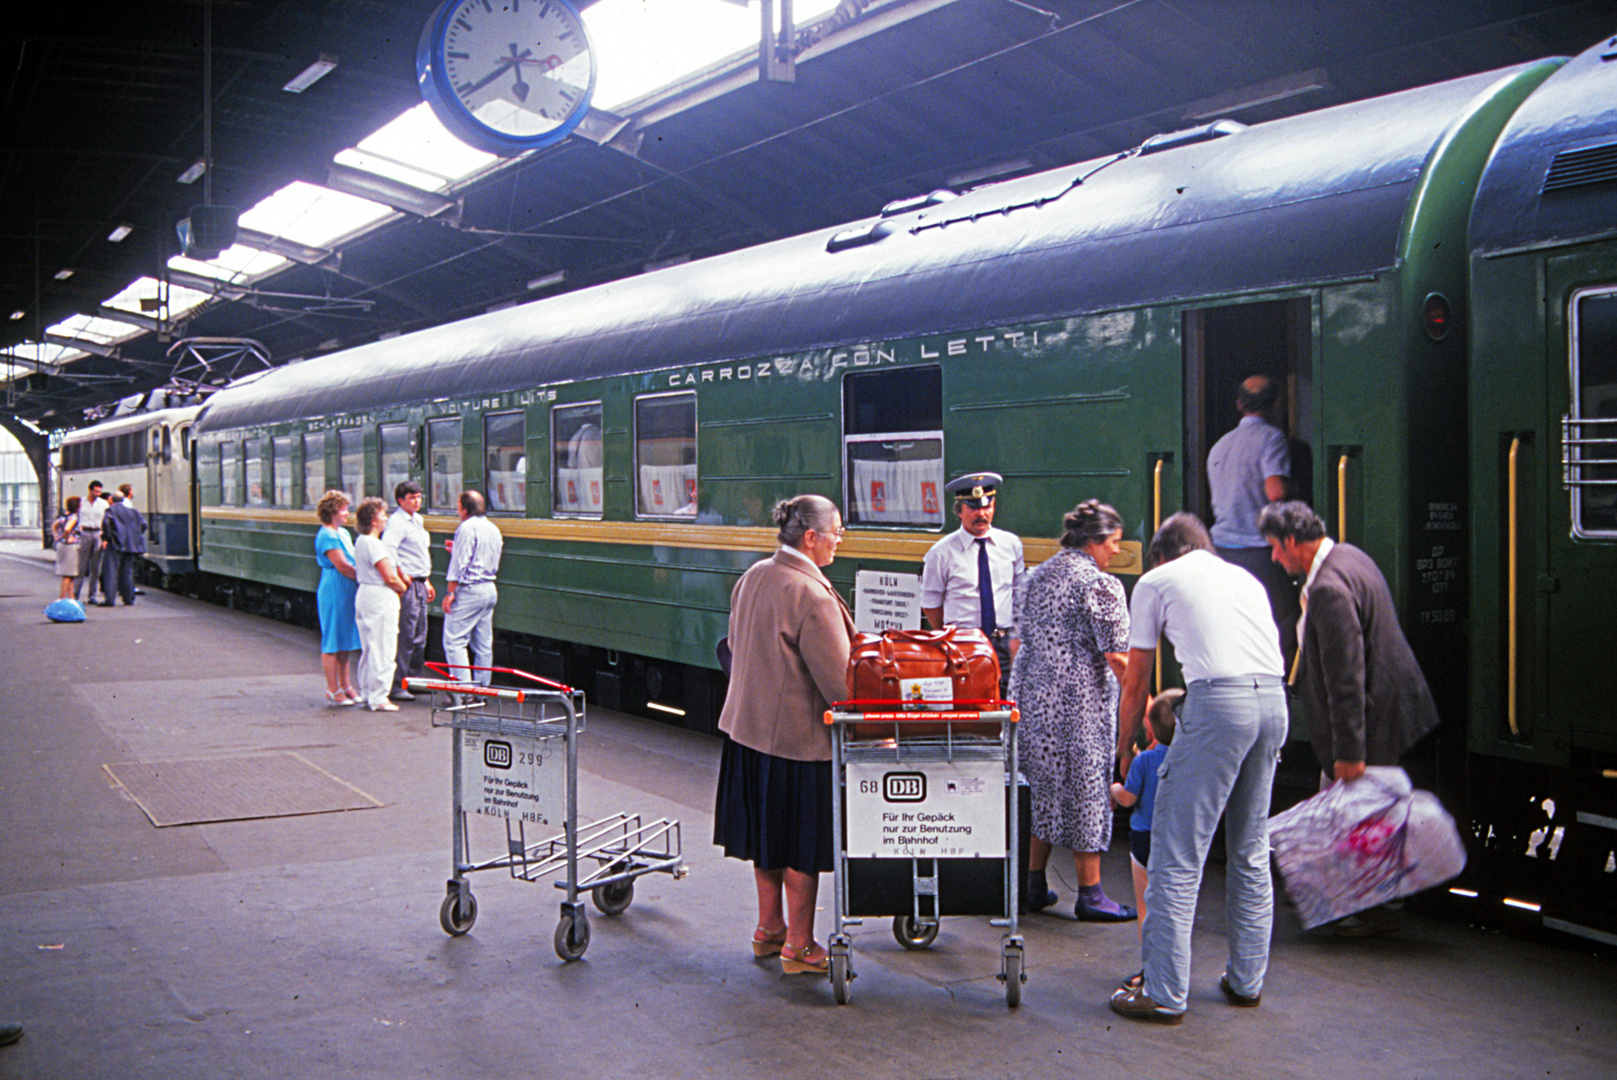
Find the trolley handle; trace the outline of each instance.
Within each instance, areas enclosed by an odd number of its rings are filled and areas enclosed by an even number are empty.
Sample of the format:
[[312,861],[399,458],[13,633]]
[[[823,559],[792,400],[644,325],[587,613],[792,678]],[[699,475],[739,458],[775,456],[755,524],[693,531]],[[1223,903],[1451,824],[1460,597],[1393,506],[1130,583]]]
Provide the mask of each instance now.
[[[578,692],[575,689],[562,683],[532,674],[522,670],[508,667],[487,667],[472,665],[451,665],[446,662],[426,661],[425,666],[440,674],[446,679],[454,680],[453,670],[462,670],[472,673],[483,671],[493,673],[510,675],[527,680],[541,687],[557,691],[570,696]],[[456,681],[455,692],[465,693],[470,692],[468,684]]]
[[[927,703],[948,706],[941,710],[914,709],[894,710],[895,702],[890,699],[854,699],[846,701],[834,702],[824,714],[824,723],[830,725],[837,722],[836,717],[843,717],[858,722],[934,723],[949,721],[979,722],[987,713],[1008,713],[1008,722],[1013,723],[1019,722],[1020,714],[1014,701],[998,699],[965,699],[949,702],[931,702]],[[962,709],[961,705],[979,707]],[[869,706],[881,706],[873,711]]]

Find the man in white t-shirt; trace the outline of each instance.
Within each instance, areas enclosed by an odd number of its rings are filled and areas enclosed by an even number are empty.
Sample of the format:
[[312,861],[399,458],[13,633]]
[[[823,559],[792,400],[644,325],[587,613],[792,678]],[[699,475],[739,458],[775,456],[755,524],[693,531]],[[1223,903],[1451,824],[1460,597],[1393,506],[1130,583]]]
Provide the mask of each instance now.
[[390,515],[381,540],[393,551],[395,564],[407,587],[401,598],[395,672],[389,699],[395,701],[415,700],[404,684],[406,678],[422,674],[428,631],[428,606],[437,595],[431,581],[430,537],[420,513],[423,497],[422,487],[414,481],[406,480],[395,486],[396,510]]
[[104,547],[103,531],[104,517],[109,505],[103,493],[103,486],[98,479],[89,484],[87,498],[81,506],[79,513],[81,538],[79,575],[74,584],[75,599],[78,599],[80,587],[87,585],[88,591],[85,602],[94,604],[97,591],[100,587],[100,576]]
[[1226,820],[1228,964],[1219,986],[1232,1005],[1257,1006],[1266,972],[1273,916],[1267,823],[1274,772],[1287,732],[1287,709],[1278,636],[1264,589],[1250,573],[1217,557],[1207,530],[1195,516],[1181,511],[1170,517],[1156,533],[1131,598],[1130,648],[1120,703],[1118,758],[1124,775],[1132,758],[1135,734],[1143,718],[1158,641],[1164,636],[1173,644],[1187,687],[1176,736],[1161,767],[1152,824],[1152,849],[1142,939],[1143,969],[1112,996],[1111,1009],[1130,1019],[1179,1023],[1188,1003],[1192,928],[1204,863],[1221,816]]

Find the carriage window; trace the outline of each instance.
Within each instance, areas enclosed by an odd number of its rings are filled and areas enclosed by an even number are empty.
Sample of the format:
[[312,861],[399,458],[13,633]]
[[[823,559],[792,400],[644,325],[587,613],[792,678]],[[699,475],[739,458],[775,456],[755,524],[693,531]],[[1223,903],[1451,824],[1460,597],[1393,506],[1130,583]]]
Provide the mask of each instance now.
[[338,431],[338,441],[340,480],[340,488],[349,498],[351,506],[356,506],[364,493],[364,466],[363,431],[358,428]]
[[431,510],[454,511],[462,485],[462,422],[458,417],[430,421],[428,425],[428,437],[430,453],[428,506]]
[[1574,535],[1589,537],[1617,538],[1617,288],[1610,287],[1573,294],[1571,353],[1572,400],[1565,441],[1565,479],[1571,491]]
[[284,507],[292,506],[293,475],[292,468],[292,449],[293,439],[289,436],[281,436],[272,438],[272,449],[270,469],[273,480],[273,505]]
[[381,497],[390,504],[393,500],[395,487],[410,478],[409,467],[409,443],[408,426],[404,424],[384,424],[379,427],[381,458],[382,482]]
[[259,439],[247,439],[244,444],[245,453],[246,503],[250,506],[267,506],[262,455],[263,440]]
[[641,516],[695,518],[697,511],[698,481],[696,458],[696,400],[693,392],[638,398],[635,403],[635,454],[637,470],[637,513]]
[[228,442],[220,444],[220,504],[224,506],[235,506],[241,503],[240,476],[240,447],[238,443]]
[[603,504],[602,431],[602,405],[598,402],[584,405],[557,406],[552,410],[553,446],[553,510],[559,515],[601,516]]
[[316,508],[326,489],[325,437],[323,432],[305,433],[302,438],[304,483],[303,498],[303,507]]
[[844,439],[847,524],[941,527],[944,519],[942,506],[943,458],[941,368],[923,367],[846,376],[844,380]]
[[524,444],[523,413],[504,413],[487,416],[484,422],[484,451],[486,466],[487,504],[489,511],[524,512],[525,506],[526,462]]

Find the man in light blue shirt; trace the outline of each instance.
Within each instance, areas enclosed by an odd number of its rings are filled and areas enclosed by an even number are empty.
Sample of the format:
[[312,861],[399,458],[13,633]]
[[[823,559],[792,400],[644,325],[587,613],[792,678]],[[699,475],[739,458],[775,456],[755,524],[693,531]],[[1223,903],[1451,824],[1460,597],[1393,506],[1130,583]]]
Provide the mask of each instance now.
[[415,699],[404,686],[406,678],[421,675],[428,632],[428,606],[436,596],[431,580],[430,538],[420,514],[423,496],[420,484],[407,480],[395,486],[396,511],[389,518],[382,537],[383,543],[394,552],[395,565],[406,585],[406,592],[401,596],[396,668],[390,700],[406,701]]
[[[457,510],[461,521],[453,540],[443,605],[444,619],[443,634],[444,652],[453,677],[487,686],[491,678],[494,609],[498,598],[495,582],[504,541],[498,527],[486,517],[486,504],[481,494],[470,489],[460,494]],[[473,659],[468,660],[468,644]]]
[[1278,398],[1276,388],[1266,376],[1253,375],[1242,382],[1236,401],[1242,416],[1237,426],[1218,440],[1208,455],[1207,468],[1214,515],[1211,537],[1219,556],[1251,572],[1264,586],[1279,633],[1282,654],[1288,665],[1296,650],[1296,624],[1299,611],[1296,590],[1286,573],[1270,559],[1267,542],[1257,527],[1258,513],[1269,503],[1286,498],[1292,458],[1286,434],[1266,418]]

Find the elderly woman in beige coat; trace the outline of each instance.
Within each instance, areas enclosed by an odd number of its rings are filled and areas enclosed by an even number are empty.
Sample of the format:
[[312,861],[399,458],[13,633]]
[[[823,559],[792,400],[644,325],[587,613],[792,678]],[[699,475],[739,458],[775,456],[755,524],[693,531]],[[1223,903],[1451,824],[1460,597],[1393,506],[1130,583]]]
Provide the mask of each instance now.
[[844,532],[837,507],[820,495],[800,495],[774,507],[780,549],[745,572],[733,590],[728,639],[733,656],[731,682],[719,725],[725,736],[716,795],[715,840],[728,856],[753,862],[758,899],[758,924],[751,943],[755,957],[780,956],[784,973],[825,973],[828,969],[827,951],[814,941],[813,926],[819,874],[833,868],[831,741],[823,716],[831,701],[844,698],[853,624],[848,608],[819,569],[831,563]]

